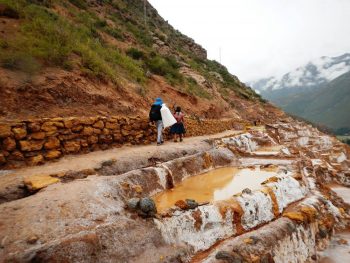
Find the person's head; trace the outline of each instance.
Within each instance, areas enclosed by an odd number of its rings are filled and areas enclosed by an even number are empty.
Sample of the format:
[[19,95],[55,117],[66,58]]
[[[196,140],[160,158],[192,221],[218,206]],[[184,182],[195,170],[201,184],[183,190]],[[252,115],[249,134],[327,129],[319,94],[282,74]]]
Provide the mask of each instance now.
[[162,99],[159,97],[157,98],[156,99],[154,105],[162,105],[163,103]]
[[181,112],[181,107],[177,106],[175,112]]

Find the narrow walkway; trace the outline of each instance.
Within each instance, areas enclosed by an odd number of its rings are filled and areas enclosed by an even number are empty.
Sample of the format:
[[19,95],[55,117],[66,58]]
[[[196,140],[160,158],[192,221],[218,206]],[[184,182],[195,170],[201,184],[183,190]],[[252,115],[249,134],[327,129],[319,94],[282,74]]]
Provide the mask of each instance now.
[[169,141],[160,146],[156,146],[155,144],[143,146],[126,146],[119,148],[114,148],[103,151],[97,151],[85,154],[65,156],[56,162],[47,163],[43,165],[12,170],[5,170],[1,171],[0,176],[8,175],[19,176],[24,176],[60,173],[70,171],[79,171],[87,169],[98,169],[101,165],[104,162],[112,160],[119,162],[123,160],[136,160],[139,158],[156,158],[162,156],[166,156],[173,153],[187,152],[189,154],[207,150],[212,147],[206,141],[209,139],[220,138],[241,133],[241,131],[236,131],[230,130],[218,134],[195,137],[185,138],[184,142],[178,143]]

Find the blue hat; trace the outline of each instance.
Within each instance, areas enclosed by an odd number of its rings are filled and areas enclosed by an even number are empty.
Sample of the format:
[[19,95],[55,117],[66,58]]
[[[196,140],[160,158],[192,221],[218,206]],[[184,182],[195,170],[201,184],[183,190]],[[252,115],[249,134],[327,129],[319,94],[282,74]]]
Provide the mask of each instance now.
[[159,97],[157,98],[156,99],[154,105],[162,105],[163,103],[162,99]]

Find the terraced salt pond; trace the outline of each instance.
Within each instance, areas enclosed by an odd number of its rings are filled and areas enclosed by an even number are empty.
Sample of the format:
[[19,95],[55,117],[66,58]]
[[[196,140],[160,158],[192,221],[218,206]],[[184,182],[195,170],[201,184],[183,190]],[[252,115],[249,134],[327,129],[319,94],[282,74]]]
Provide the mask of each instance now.
[[259,169],[261,168],[251,169],[247,168],[241,169],[233,167],[226,167],[217,169],[201,174],[188,178],[172,189],[167,190],[156,195],[153,198],[156,204],[158,212],[162,213],[173,206],[178,200],[193,199],[200,203],[217,201],[221,200],[225,200],[247,188],[254,190],[261,188],[261,183],[269,178],[277,175],[277,168]]

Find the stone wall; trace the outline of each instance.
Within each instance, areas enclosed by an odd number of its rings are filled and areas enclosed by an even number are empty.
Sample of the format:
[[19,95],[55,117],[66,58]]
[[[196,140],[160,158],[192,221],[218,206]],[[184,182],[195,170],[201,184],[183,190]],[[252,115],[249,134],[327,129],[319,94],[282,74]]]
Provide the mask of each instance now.
[[[72,117],[70,118],[49,118],[21,121],[9,123],[0,123],[0,167],[12,168],[28,165],[37,165],[52,160],[56,159],[68,154],[85,153],[98,150],[103,150],[124,145],[134,145],[149,144],[155,141],[156,135],[156,131],[154,125],[149,124],[148,119],[139,117]],[[200,120],[186,119],[187,136],[195,136],[218,133],[233,128],[238,122],[234,120]],[[166,131],[166,137],[170,136],[168,131]]]

